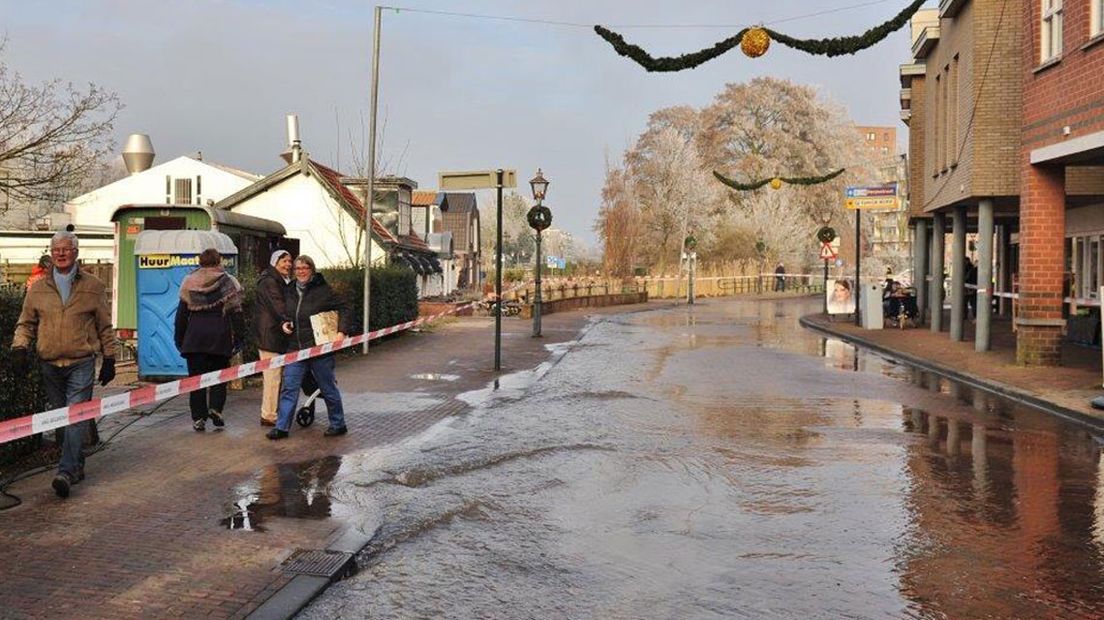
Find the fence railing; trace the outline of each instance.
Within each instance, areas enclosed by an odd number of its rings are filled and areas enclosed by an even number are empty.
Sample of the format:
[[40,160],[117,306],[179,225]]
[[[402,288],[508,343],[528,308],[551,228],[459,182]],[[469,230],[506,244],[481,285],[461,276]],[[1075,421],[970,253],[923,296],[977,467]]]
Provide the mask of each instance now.
[[[554,280],[541,284],[542,300],[547,301],[602,295],[647,291],[649,298],[671,298],[687,296],[688,278],[680,278],[672,277],[640,278],[626,281],[614,280]],[[788,274],[780,277],[773,274],[754,275],[697,277],[694,282],[696,296],[707,297],[731,296],[745,294],[767,294],[774,293],[805,294],[824,293],[823,275],[799,274]],[[504,296],[524,304],[531,304],[535,296],[535,287],[531,284]]]

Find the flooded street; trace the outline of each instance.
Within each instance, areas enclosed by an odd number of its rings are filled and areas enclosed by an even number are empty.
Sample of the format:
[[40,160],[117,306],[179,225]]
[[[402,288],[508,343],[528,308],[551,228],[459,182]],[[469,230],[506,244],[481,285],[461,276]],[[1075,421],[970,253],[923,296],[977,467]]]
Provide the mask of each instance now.
[[[222,525],[236,529],[264,528],[266,519],[291,515],[356,520],[376,537],[358,559],[359,574],[334,585],[298,617],[313,618],[1104,618],[1104,502],[1098,443],[1087,431],[990,395],[863,352],[798,327],[797,317],[819,309],[819,299],[782,301],[723,301],[595,318],[575,342],[552,346],[549,362],[463,396],[468,408],[408,440],[329,461],[289,465],[264,474],[244,493],[240,511]],[[285,477],[315,481],[310,500],[267,500]]]

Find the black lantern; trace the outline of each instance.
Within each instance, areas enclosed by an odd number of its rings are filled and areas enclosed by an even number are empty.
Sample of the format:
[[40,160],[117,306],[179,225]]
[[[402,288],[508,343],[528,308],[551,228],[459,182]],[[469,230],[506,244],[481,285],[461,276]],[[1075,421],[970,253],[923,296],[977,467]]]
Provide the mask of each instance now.
[[547,189],[550,183],[543,176],[541,169],[539,167],[538,172],[534,178],[530,180],[530,183],[534,200],[539,204],[542,202],[546,195]]

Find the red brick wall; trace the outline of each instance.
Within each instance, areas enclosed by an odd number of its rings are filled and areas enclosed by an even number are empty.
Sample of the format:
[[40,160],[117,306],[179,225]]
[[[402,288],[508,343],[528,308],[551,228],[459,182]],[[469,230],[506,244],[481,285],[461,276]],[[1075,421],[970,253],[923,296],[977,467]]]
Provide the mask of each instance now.
[[[1037,0],[1023,0],[1024,33],[1023,50],[1024,83],[1023,90],[1024,114],[1023,147],[1027,151],[1104,130],[1104,37],[1098,37],[1090,44],[1089,24],[1090,16],[1090,4],[1088,0],[1065,0],[1063,23],[1063,51],[1060,62],[1039,70],[1040,42],[1039,38],[1041,3]],[[1063,129],[1070,126],[1070,136],[1063,136]]]
[[1028,365],[1058,365],[1060,361],[1061,323],[1062,318],[1065,220],[1064,198],[1065,188],[1063,166],[1045,167],[1028,165],[1025,160],[1020,207],[1020,254],[1019,261],[1020,295],[1017,314],[1029,324],[1020,324],[1017,340],[1017,358],[1020,363]]
[[[1066,173],[1064,166],[1033,166],[1029,163],[1032,150],[1104,129],[1104,40],[1089,41],[1089,0],[1064,0],[1063,47],[1059,60],[1041,68],[1040,54],[1041,4],[1038,0],[1023,0],[1022,5],[1023,124],[1020,155],[1023,178],[1020,213],[1020,293],[1019,316],[1030,322],[1045,323],[1021,325],[1017,341],[1017,357],[1020,362],[1031,365],[1058,365],[1063,301]],[[1070,129],[1069,137],[1062,134],[1067,125]]]

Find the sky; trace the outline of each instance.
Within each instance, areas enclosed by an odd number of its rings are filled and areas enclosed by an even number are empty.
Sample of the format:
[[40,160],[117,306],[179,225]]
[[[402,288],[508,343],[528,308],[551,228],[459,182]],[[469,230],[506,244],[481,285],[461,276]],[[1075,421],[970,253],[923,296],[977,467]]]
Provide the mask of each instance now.
[[[706,106],[725,84],[767,75],[816,86],[826,98],[843,105],[857,124],[896,126],[900,136],[898,65],[910,60],[908,26],[854,57],[818,58],[774,44],[765,56],[751,60],[736,49],[691,71],[653,75],[614,52],[588,25],[605,24],[656,55],[677,55],[712,45],[746,25],[762,23],[794,37],[813,38],[859,34],[899,13],[908,0],[700,0],[673,2],[666,0],[396,0],[405,10],[384,9],[380,59],[379,122],[384,141],[379,157],[389,171],[415,179],[421,189],[435,189],[439,170],[516,168],[520,192],[529,195],[528,181],[540,167],[551,183],[545,203],[553,209],[555,225],[591,245],[607,160],[615,166],[656,109],[678,105]],[[35,2],[0,0],[0,31],[8,40],[2,61],[33,84],[56,78],[78,84],[91,82],[117,92],[125,106],[114,126],[119,149],[129,133],[149,133],[159,162],[202,150],[204,158],[260,174],[272,173],[283,165],[277,155],[286,148],[285,114],[298,113],[303,146],[315,160],[353,172],[356,153],[363,153],[369,119],[373,3],[348,0],[283,1],[233,0],[142,1],[104,0]],[[434,14],[424,10],[563,22],[567,25]],[[692,25],[705,27],[636,27],[642,25]]]

